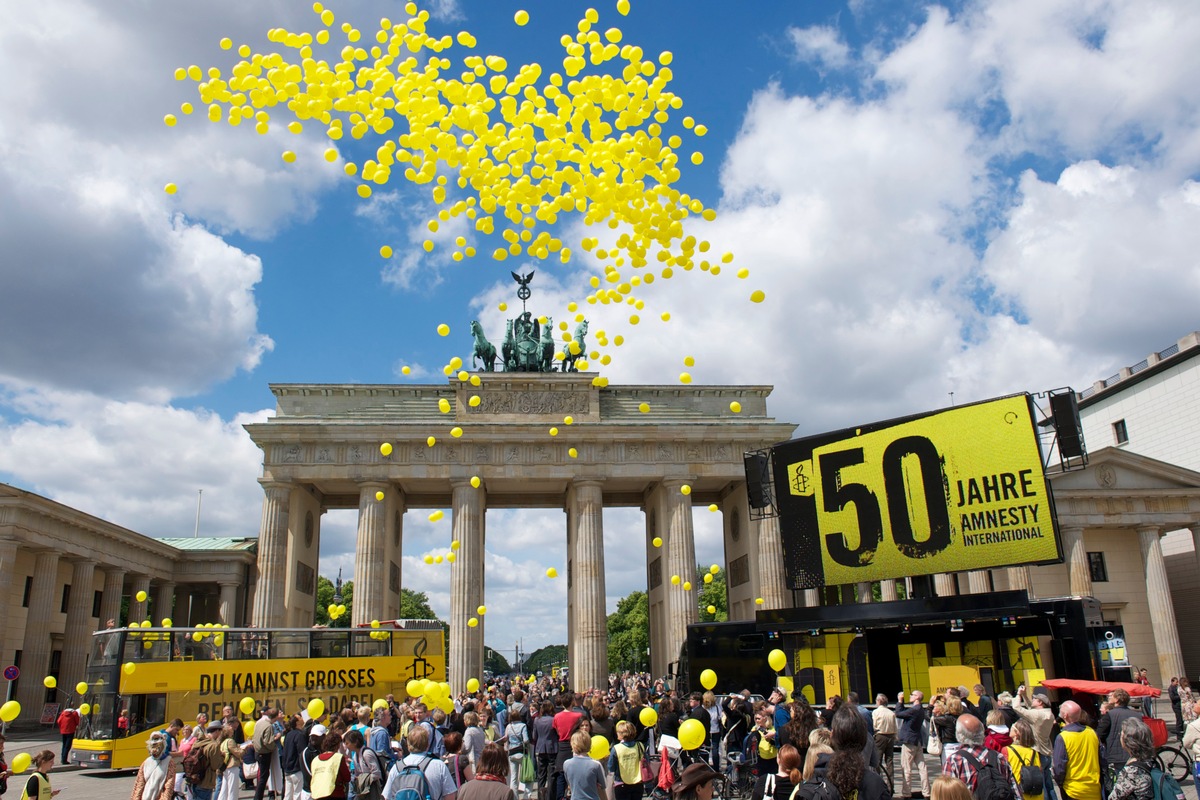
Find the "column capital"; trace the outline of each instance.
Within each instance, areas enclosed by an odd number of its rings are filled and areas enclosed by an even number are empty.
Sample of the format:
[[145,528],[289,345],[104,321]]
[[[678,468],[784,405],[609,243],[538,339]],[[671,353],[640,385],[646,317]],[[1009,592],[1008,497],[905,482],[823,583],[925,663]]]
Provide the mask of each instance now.
[[1155,525],[1139,525],[1136,529],[1139,534],[1162,536],[1162,527]]
[[243,583],[239,580],[221,580],[217,582],[219,587],[240,587]]
[[605,481],[601,478],[589,477],[584,477],[580,478],[573,478],[570,485],[574,488],[578,488],[593,487],[603,489]]
[[661,481],[661,485],[667,489],[676,489],[694,481],[694,477],[689,476],[685,477],[664,477]]
[[365,492],[373,492],[381,490],[385,491],[394,488],[393,485],[386,481],[372,480],[365,480],[363,481],[357,481],[357,486],[359,487],[360,493]]
[[267,497],[271,497],[276,494],[285,492],[290,493],[295,487],[294,483],[283,481],[279,481],[259,479],[259,483]]

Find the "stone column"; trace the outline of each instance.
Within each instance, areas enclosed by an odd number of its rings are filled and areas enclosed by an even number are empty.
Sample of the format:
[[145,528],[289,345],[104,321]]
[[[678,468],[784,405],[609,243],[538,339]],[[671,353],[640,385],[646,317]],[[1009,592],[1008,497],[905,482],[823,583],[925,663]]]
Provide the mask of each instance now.
[[1079,527],[1064,528],[1061,530],[1069,573],[1070,595],[1084,597],[1092,595],[1092,586],[1083,537],[1083,529]]
[[388,565],[387,556],[387,524],[385,503],[376,499],[377,492],[387,492],[389,488],[386,483],[359,483],[360,492],[357,543],[354,574],[354,596],[351,625],[356,626],[385,618],[385,594]]
[[[151,580],[148,576],[136,575],[133,579],[129,601],[129,615],[128,624],[139,623],[147,618],[149,598],[149,593],[151,586]],[[145,592],[146,600],[140,602],[137,598],[138,592]]]
[[881,601],[888,602],[897,601],[899,598],[897,586],[897,581],[893,579],[881,581]]
[[34,722],[38,719],[44,702],[45,690],[41,680],[48,674],[52,645],[50,632],[52,616],[56,610],[55,606],[59,557],[58,552],[47,551],[37,553],[26,619],[21,668],[24,678],[20,681],[16,698],[23,709],[21,719],[25,722]]
[[1200,569],[1200,523],[1189,526],[1189,529],[1192,535],[1194,548],[1194,555],[1197,560],[1197,568]]
[[[452,482],[453,537],[460,545],[456,560],[451,567],[451,591],[449,681],[454,692],[463,692],[467,680],[473,677],[482,680],[485,619],[477,615],[477,607],[484,603],[484,578],[486,493],[484,487],[474,488],[466,479]],[[475,628],[468,627],[467,622],[472,616],[478,618],[478,624]]]
[[1159,669],[1158,686],[1166,685],[1170,677],[1185,674],[1178,632],[1160,540],[1160,530],[1154,527],[1142,527],[1138,531],[1144,565],[1147,596]]
[[[0,539],[0,576],[5,576],[10,584],[10,592],[17,581],[15,567],[19,544],[15,537],[3,535]],[[9,629],[12,624],[11,614],[0,616],[0,648],[6,647]],[[0,509],[0,524],[6,524],[5,513],[14,513],[6,509]]]
[[785,582],[783,564],[783,551],[778,516],[770,516],[755,523],[757,529],[758,563],[760,583],[758,596],[763,598],[764,602],[757,610],[777,609],[785,607]]
[[102,598],[99,624],[101,628],[107,627],[107,621],[111,619],[116,625],[120,624],[121,603],[124,595],[125,570],[115,567],[101,565],[105,575],[105,581]]
[[992,591],[986,570],[976,570],[967,573],[969,592],[971,594],[987,594]]
[[1026,590],[1030,599],[1034,599],[1031,577],[1028,565],[1007,568],[1007,575],[1010,590]]
[[[662,525],[666,550],[666,605],[667,613],[665,642],[667,649],[667,664],[673,664],[678,661],[681,647],[686,642],[686,626],[698,621],[698,587],[693,585],[690,592],[683,589],[683,582],[697,582],[697,567],[690,495],[683,495],[680,488],[689,481],[677,479],[663,480],[665,518]],[[678,574],[681,579],[680,586],[670,585],[669,577]]]
[[817,607],[821,605],[820,589],[806,589],[804,592],[804,597],[805,607]]
[[570,534],[572,549],[570,556],[570,585],[569,596],[572,607],[573,624],[568,634],[572,641],[571,687],[581,690],[607,687],[608,672],[607,629],[602,515],[603,507],[602,484],[595,480],[576,480],[568,490],[567,501],[570,507],[569,519],[574,529]]
[[95,562],[81,559],[72,561],[73,569],[59,676],[59,684],[65,688],[74,686],[84,678],[88,656],[91,651],[91,635],[94,631],[92,614]]
[[173,622],[176,583],[168,581],[160,581],[156,588],[154,598],[154,615],[151,622],[155,626],[160,626],[164,618],[172,618]]
[[238,582],[221,582],[219,586],[220,598],[219,614],[221,623],[235,627],[240,627],[241,621],[236,618]]
[[292,489],[291,484],[267,482],[263,484],[264,498],[258,546],[258,577],[252,621],[253,626],[263,628],[280,627],[285,617],[285,586],[287,570],[287,545],[290,501]]
[[947,596],[952,596],[957,594],[956,587],[953,574],[947,573],[942,573],[934,575],[934,590],[936,595],[940,597]]
[[873,602],[873,597],[872,582],[868,581],[862,581],[855,584],[855,594],[856,602],[860,604],[869,603]]

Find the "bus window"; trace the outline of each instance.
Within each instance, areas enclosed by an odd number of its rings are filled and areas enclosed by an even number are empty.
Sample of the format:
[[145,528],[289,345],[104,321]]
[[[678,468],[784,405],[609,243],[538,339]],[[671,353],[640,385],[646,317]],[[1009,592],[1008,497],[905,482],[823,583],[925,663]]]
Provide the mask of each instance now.
[[739,636],[737,640],[737,653],[741,656],[748,656],[761,654],[765,647],[765,635],[756,633],[754,634],[744,634]]
[[197,642],[192,632],[176,632],[173,653],[173,660],[196,661],[203,661],[214,660],[217,656],[212,636],[202,637],[201,641]]
[[116,630],[106,633],[98,633],[94,637],[91,659],[89,663],[92,666],[112,666],[119,663],[121,652],[121,637],[125,635],[123,631]]
[[115,722],[117,714],[116,706],[118,701],[116,693],[97,693],[91,697],[92,711],[88,718],[90,725],[91,737],[85,736],[79,738],[111,739],[116,737]]
[[252,632],[234,631],[226,633],[226,651],[225,658],[231,660],[262,659],[267,657],[267,632]]
[[305,632],[284,631],[271,634],[270,653],[270,658],[307,658],[309,654],[309,634]]
[[351,656],[383,656],[390,655],[390,649],[391,637],[382,640],[372,639],[369,632],[352,632],[351,637]]
[[164,726],[166,721],[166,694],[132,695],[125,698],[130,722],[129,730],[131,734]]
[[348,654],[348,631],[312,631],[311,636],[311,649],[310,656],[316,658],[330,657],[335,658],[345,658]]
[[161,633],[149,631],[131,631],[125,640],[124,653],[124,661],[144,662],[149,661],[168,661],[171,657],[171,637],[169,633]]

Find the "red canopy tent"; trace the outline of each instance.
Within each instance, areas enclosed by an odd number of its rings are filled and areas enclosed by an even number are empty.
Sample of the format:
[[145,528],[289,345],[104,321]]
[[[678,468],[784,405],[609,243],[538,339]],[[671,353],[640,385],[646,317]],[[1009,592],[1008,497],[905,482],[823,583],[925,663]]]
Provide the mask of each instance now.
[[1161,689],[1136,683],[1114,682],[1074,679],[1049,679],[1041,681],[1041,686],[1051,689],[1067,689],[1078,693],[1096,695],[1105,695],[1117,689],[1123,689],[1132,697],[1157,697],[1161,696]]

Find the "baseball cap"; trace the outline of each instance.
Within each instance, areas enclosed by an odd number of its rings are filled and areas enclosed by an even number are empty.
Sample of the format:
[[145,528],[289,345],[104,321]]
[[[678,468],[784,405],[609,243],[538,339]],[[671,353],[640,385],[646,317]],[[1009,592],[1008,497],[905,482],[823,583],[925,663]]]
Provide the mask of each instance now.
[[324,736],[328,732],[327,727],[321,724],[317,724],[313,726],[310,735],[317,736]]

